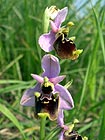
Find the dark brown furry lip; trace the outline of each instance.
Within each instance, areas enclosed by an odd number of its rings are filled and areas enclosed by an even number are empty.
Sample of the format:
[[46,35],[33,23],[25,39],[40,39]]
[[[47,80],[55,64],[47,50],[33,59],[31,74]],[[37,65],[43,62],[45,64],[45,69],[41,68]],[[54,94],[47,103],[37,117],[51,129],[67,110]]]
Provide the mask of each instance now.
[[49,119],[52,120],[56,120],[58,115],[59,101],[59,96],[57,96],[57,98],[52,95],[54,94],[51,94],[51,98],[50,99],[45,97],[44,97],[42,101],[41,97],[42,98],[41,96],[43,96],[41,93],[40,97],[36,97],[35,95],[35,117],[38,118],[38,113],[48,113],[49,115]]
[[60,58],[65,59],[75,59],[78,57],[74,56],[73,55],[73,51],[76,51],[76,46],[73,41],[69,39],[65,36],[64,35],[64,39],[62,39],[62,35],[60,35],[55,41],[53,45],[54,47],[56,52]]

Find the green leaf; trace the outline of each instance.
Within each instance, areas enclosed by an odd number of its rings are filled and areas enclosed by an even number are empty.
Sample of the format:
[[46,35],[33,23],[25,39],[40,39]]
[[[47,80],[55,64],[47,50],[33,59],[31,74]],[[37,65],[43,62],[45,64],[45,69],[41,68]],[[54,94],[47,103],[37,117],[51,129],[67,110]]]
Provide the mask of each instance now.
[[25,136],[22,130],[21,125],[17,119],[10,111],[11,110],[7,110],[9,109],[4,106],[5,105],[0,104],[0,112],[6,116],[9,120],[13,122],[16,127],[18,128],[24,139],[25,140],[26,140]]
[[[92,7],[92,8],[94,15],[96,24],[98,31],[100,41],[103,55],[104,62],[105,64],[105,51],[104,40],[102,32],[102,29],[99,22],[100,22],[98,19],[97,14],[95,8]],[[101,25],[103,25],[102,22]],[[104,13],[103,16],[104,18]]]
[[53,139],[57,134],[58,136],[61,130],[61,129],[57,127],[52,130],[51,131],[46,137],[45,140],[53,140]]
[[87,87],[85,86],[87,86],[87,82],[90,68],[91,64],[91,57],[89,60],[87,69],[86,74],[83,85],[82,92],[80,100],[79,106],[78,110],[79,108],[79,111],[82,105],[83,100],[85,93],[85,91]]
[[104,140],[105,138],[105,105],[104,105],[101,117],[101,124],[99,134],[99,138],[100,140]]

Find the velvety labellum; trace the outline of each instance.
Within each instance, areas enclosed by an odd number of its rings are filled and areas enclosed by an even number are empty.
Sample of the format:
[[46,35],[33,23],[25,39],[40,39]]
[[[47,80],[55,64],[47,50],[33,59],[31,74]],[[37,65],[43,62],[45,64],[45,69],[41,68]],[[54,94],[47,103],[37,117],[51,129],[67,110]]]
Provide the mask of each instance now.
[[73,60],[77,58],[79,56],[75,54],[73,54],[73,51],[76,51],[76,47],[73,41],[69,39],[66,38],[66,35],[62,34],[64,35],[60,35],[56,40],[53,45],[55,49],[56,52],[60,58],[65,59],[69,59]]
[[54,96],[52,92],[51,93],[52,90],[50,86],[48,87],[42,87],[42,91],[43,91],[41,95],[39,97],[35,96],[35,116],[38,117],[38,113],[48,113],[49,115],[49,119],[52,120],[56,120],[58,115],[58,111],[59,101],[59,96]]

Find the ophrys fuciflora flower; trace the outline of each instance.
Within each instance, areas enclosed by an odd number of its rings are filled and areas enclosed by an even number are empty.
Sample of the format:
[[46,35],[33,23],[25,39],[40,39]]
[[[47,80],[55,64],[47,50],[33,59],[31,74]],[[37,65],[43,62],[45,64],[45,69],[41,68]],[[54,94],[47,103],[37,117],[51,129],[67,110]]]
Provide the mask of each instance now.
[[43,72],[41,76],[35,74],[31,74],[31,75],[37,82],[37,84],[33,87],[26,90],[23,95],[20,103],[24,106],[31,106],[35,107],[35,116],[39,117],[38,116],[38,113],[48,113],[48,116],[50,120],[54,120],[57,119],[59,123],[61,119],[62,121],[62,112],[65,108],[65,110],[69,110],[73,108],[74,106],[73,100],[70,93],[69,92],[65,87],[59,84],[65,77],[65,75],[61,76],[58,76],[60,72],[60,67],[58,58],[52,55],[48,54],[42,58],[42,68],[44,72]]
[[39,44],[42,49],[46,52],[49,52],[53,50],[54,48],[56,52],[60,58],[65,59],[69,59],[74,60],[78,58],[79,56],[79,54],[81,54],[83,50],[77,49],[75,44],[73,40],[74,40],[72,36],[71,38],[68,37],[69,29],[74,25],[73,22],[68,22],[66,26],[61,27],[62,22],[64,22],[68,12],[68,8],[66,7],[62,9],[58,11],[58,12],[55,18],[53,19],[55,20],[50,20],[51,30],[49,33],[43,34],[39,37]]

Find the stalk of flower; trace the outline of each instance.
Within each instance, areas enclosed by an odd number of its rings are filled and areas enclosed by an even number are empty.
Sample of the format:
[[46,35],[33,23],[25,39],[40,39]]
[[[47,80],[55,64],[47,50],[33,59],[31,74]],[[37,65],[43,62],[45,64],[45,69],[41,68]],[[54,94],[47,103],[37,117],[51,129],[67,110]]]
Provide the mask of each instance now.
[[62,76],[58,76],[60,72],[60,67],[58,58],[55,57],[55,56],[48,54],[42,58],[42,68],[44,72],[43,71],[42,76],[37,75],[35,74],[31,74],[32,77],[36,80],[37,80],[37,84],[33,88],[29,88],[29,89],[25,91],[23,95],[20,103],[24,106],[31,106],[35,107],[35,116],[38,117],[40,113],[47,113],[50,120],[58,120],[58,122],[62,122],[59,120],[62,119],[62,115],[61,111],[66,110],[72,109],[74,106],[73,100],[69,92],[66,88],[59,84],[65,77],[64,75]]
[[70,38],[68,37],[69,29],[74,25],[73,22],[69,22],[66,26],[62,27],[61,26],[62,22],[64,22],[68,12],[68,8],[66,7],[58,11],[57,15],[55,16],[54,20],[50,20],[51,30],[49,33],[44,34],[39,37],[39,44],[42,49],[46,52],[49,52],[53,50],[54,48],[56,52],[60,58],[65,59],[69,59],[74,60],[78,58],[79,56],[79,54],[81,54],[83,50],[79,50],[77,49],[72,37]]

